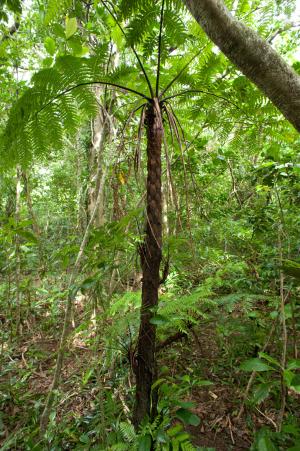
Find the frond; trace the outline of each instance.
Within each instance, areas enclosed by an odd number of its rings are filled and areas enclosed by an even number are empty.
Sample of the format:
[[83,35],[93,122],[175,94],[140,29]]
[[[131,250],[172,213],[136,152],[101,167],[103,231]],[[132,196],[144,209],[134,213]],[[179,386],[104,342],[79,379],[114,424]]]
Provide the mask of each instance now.
[[172,318],[170,325],[174,328],[187,333],[186,327],[187,323],[197,324],[199,317],[205,318],[206,316],[205,310],[209,307],[215,306],[216,302],[209,297],[213,295],[211,288],[206,286],[196,288],[192,293],[184,295],[179,294],[171,297],[167,295],[161,297],[161,300],[159,306],[158,313],[167,318]]
[[138,80],[136,68],[123,65],[108,74],[103,74],[104,60],[99,61],[100,56],[106,54],[106,49],[104,45],[100,52],[91,58],[79,58],[72,56],[59,57],[55,65],[51,68],[43,69],[32,77],[31,88],[24,92],[16,104],[12,107],[8,121],[0,141],[0,153],[8,167],[18,162],[25,165],[33,158],[41,158],[50,151],[62,149],[64,133],[74,133],[83,118],[96,116],[98,109],[94,92],[90,85],[94,83],[112,84],[124,83],[135,88],[138,84],[142,92],[146,90],[142,80]]
[[160,12],[159,5],[151,3],[153,4],[145,8],[140,8],[138,12],[129,23],[128,27],[126,29],[126,33],[127,41],[129,45],[138,45],[143,41],[146,36],[153,33],[153,29],[158,28],[159,24],[157,18]]
[[166,9],[164,15],[164,20],[165,34],[168,38],[172,47],[178,47],[185,43],[188,38],[187,31],[182,17],[176,9],[170,5]]
[[124,439],[131,443],[136,441],[136,434],[133,425],[130,423],[121,422],[120,425],[120,430]]
[[123,18],[127,18],[131,16],[134,13],[153,5],[153,1],[149,0],[121,0],[120,7],[120,11]]

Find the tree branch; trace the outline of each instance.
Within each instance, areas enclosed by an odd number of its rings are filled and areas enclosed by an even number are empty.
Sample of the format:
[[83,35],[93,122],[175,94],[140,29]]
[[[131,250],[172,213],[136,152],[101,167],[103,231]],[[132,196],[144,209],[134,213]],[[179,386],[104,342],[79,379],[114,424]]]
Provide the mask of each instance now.
[[245,25],[234,17],[229,11],[222,0],[183,0],[196,20],[208,36],[230,60],[234,64],[239,68],[241,72],[251,80],[273,103],[296,129],[300,132],[300,77],[274,49],[271,45],[260,37],[258,33]]

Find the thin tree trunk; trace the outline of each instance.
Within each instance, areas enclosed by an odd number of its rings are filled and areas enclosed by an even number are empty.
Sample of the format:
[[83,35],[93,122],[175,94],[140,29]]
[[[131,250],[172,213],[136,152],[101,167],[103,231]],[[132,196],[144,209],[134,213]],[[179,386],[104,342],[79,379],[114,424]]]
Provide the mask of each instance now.
[[156,338],[156,326],[150,322],[155,313],[156,308],[158,304],[158,293],[160,277],[159,272],[162,255],[162,203],[161,180],[161,154],[163,131],[159,103],[154,98],[154,103],[148,106],[146,114],[147,138],[147,216],[145,240],[140,250],[143,276],[142,293],[141,318],[137,348],[137,364],[135,369],[136,379],[136,398],[133,417],[133,422],[136,429],[146,416],[150,418],[156,410],[155,401],[151,399],[151,388],[155,379],[156,371],[156,360],[155,356]]
[[[92,122],[91,126],[92,130],[92,138],[88,156],[89,160],[88,164],[89,178],[88,201],[88,207],[87,216],[90,217],[93,211],[96,200],[98,197],[100,180],[96,177],[98,168],[103,166],[105,157],[104,150],[107,139],[111,137],[114,132],[114,125],[111,117],[112,103],[108,106],[106,104],[104,99],[96,117]],[[98,201],[98,208],[94,223],[96,227],[102,226],[105,222],[104,213],[105,192],[104,189],[101,193],[101,197]],[[99,99],[101,92],[101,88],[97,87],[94,92]]]
[[32,221],[32,229],[36,236],[40,236],[41,232],[41,231],[36,218],[33,207],[31,195],[31,189],[29,181],[29,177],[25,171],[23,171],[23,177],[24,189],[26,197],[27,205],[29,214]]
[[221,0],[183,0],[196,20],[208,36],[221,50],[241,71],[246,76],[265,94],[282,113],[289,122],[300,132],[300,77],[273,48],[270,44],[263,40],[256,32],[245,25],[235,18],[229,11]]
[[[15,272],[16,294],[16,307],[17,311],[16,322],[16,333],[18,336],[21,332],[21,294],[20,290],[21,268],[20,241],[20,237],[17,233],[15,236],[15,245],[16,265]],[[16,225],[18,225],[20,221],[21,199],[21,170],[19,166],[17,168],[16,195],[15,218]]]
[[23,170],[23,176],[24,190],[25,192],[28,211],[30,217],[32,222],[32,229],[37,239],[37,243],[40,263],[43,272],[46,269],[41,241],[41,230],[38,223],[33,207],[31,193],[31,188],[29,179],[28,175],[25,170],[24,172]]

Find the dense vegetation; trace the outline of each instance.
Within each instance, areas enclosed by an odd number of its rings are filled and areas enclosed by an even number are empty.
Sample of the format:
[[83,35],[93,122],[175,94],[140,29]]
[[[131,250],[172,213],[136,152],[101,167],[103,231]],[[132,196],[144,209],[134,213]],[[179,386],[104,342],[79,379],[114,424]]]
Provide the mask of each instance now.
[[[0,3],[0,158],[0,324],[0,450],[241,450],[264,451],[300,449],[300,361],[298,357],[300,305],[300,244],[299,240],[300,172],[298,120],[276,88],[266,89],[250,75],[261,91],[242,73],[244,62],[229,61],[199,26],[181,0],[26,0],[7,0]],[[251,28],[287,62],[295,80],[299,79],[299,19],[296,12],[297,2],[289,0],[226,0],[227,8],[247,27]],[[280,108],[285,119],[263,92]],[[197,1],[188,0],[191,12]],[[300,107],[295,87],[295,108]]]

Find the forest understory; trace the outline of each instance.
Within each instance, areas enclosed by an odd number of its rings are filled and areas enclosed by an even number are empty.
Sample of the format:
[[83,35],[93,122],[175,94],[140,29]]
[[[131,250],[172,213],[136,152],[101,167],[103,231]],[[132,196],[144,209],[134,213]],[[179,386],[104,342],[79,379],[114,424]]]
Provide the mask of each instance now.
[[[212,311],[208,308],[204,319],[197,320],[192,328],[188,327],[186,334],[178,333],[162,338],[158,356],[159,375],[169,385],[165,387],[170,406],[170,427],[174,434],[188,432],[192,444],[203,450],[238,450],[250,449],[256,431],[265,429],[276,433],[280,400],[278,390],[273,390],[268,398],[263,386],[268,384],[257,372],[249,394],[245,390],[253,373],[240,371],[239,364],[247,357],[258,357],[258,347],[255,340],[249,341],[249,335],[253,337],[255,331],[268,337],[263,347],[266,354],[274,356],[278,354],[278,344],[274,340],[277,330],[264,330],[268,327],[249,315],[242,303],[232,300],[229,310],[222,304]],[[56,396],[55,409],[50,419],[49,440],[58,444],[50,449],[110,449],[109,442],[113,445],[116,438],[130,445],[130,432],[119,430],[121,422],[131,421],[134,382],[132,354],[134,343],[128,326],[125,336],[118,337],[112,350],[101,338],[111,326],[110,318],[103,322],[102,314],[87,321],[83,307],[91,302],[89,296],[79,295],[75,303],[74,321],[61,377],[63,382]],[[39,429],[39,415],[52,381],[60,335],[59,325],[63,320],[62,304],[57,304],[55,314],[50,316],[46,291],[40,283],[35,295],[31,295],[23,314],[21,338],[11,340],[9,347],[2,340],[1,367],[6,369],[1,373],[0,386],[7,393],[2,402],[2,418],[1,449],[25,449],[22,443],[25,437],[26,449],[44,449],[34,445]],[[289,407],[286,416],[295,426],[299,420],[300,395],[294,389],[288,391]],[[188,407],[200,420],[197,426],[182,423],[176,416],[176,411],[181,404]],[[259,312],[260,318],[268,314],[268,306],[256,300],[251,304],[251,313]],[[110,361],[106,368],[102,360],[111,351]],[[280,439],[289,444],[288,432],[294,429],[286,427],[287,434]],[[252,401],[256,394],[259,399],[259,405]],[[2,327],[8,326],[3,316]],[[276,378],[279,384],[279,375],[271,375]],[[34,306],[39,303],[38,313]]]

